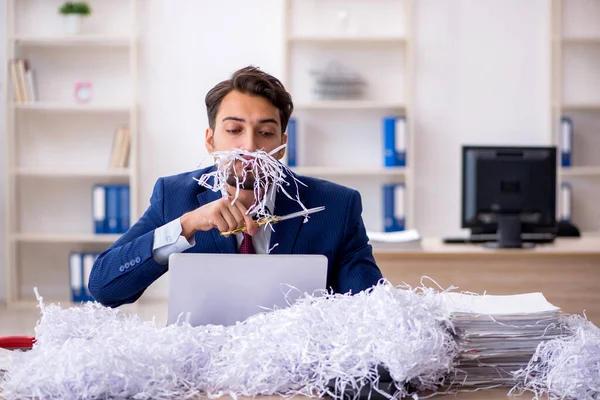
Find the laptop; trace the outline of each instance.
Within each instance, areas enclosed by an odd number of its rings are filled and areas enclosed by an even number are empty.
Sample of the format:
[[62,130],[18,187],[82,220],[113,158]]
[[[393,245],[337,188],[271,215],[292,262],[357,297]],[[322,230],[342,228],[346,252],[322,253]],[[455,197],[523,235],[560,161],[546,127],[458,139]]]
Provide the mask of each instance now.
[[243,321],[253,315],[276,308],[284,308],[306,293],[317,296],[326,288],[327,268],[327,258],[322,255],[215,254],[177,253],[169,256],[169,290],[167,323],[171,324],[187,320],[192,326],[209,325],[218,325],[229,326]]

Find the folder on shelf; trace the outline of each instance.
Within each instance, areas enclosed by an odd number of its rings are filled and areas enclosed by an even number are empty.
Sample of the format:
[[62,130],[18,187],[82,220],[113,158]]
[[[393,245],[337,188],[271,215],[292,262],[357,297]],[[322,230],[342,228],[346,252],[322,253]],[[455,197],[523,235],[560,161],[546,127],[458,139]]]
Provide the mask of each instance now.
[[561,154],[561,167],[570,167],[572,164],[572,157],[573,135],[573,124],[571,118],[567,117],[561,117],[560,130]]
[[107,224],[105,233],[112,234],[119,234],[119,224],[120,220],[119,209],[120,198],[119,197],[120,187],[116,185],[105,185],[106,197],[106,218]]
[[88,288],[90,275],[93,265],[99,254],[97,253],[84,253],[83,256],[83,285],[82,290],[84,301],[94,301],[94,300],[90,293]]
[[294,118],[290,118],[287,129],[287,137],[288,135],[287,144],[287,151],[288,167],[297,167],[297,120]]
[[560,188],[560,210],[559,221],[570,221],[572,216],[572,189],[571,185],[567,182],[562,182]]
[[126,232],[130,226],[130,189],[129,185],[109,185],[95,184],[93,190],[92,201],[94,230],[95,234],[118,234]]
[[119,190],[119,225],[118,229],[119,233],[125,233],[129,229],[130,225],[130,189],[128,185],[123,185],[118,188]]
[[92,200],[92,210],[94,226],[94,232],[97,234],[102,234],[107,233],[107,229],[106,206],[106,190],[105,186],[101,185],[94,185],[93,189]]
[[395,184],[385,184],[383,188],[384,232],[404,231],[405,227],[405,185],[402,183],[397,183]]
[[69,256],[70,285],[71,291],[71,298],[73,302],[81,302],[85,298],[85,294],[83,286],[83,275],[82,254],[78,252],[71,252]]
[[383,119],[384,152],[384,167],[391,167],[406,166],[407,148],[407,131],[406,116],[388,116]]

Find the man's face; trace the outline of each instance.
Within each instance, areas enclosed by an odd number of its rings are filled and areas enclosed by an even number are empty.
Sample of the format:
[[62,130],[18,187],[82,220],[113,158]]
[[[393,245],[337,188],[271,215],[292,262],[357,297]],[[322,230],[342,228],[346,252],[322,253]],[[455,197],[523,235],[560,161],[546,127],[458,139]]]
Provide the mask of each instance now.
[[[279,110],[266,99],[262,97],[245,94],[237,91],[232,91],[223,98],[216,116],[214,132],[210,127],[206,131],[205,145],[208,152],[230,150],[236,148],[248,151],[263,150],[268,153],[287,141],[287,135],[282,134]],[[254,184],[254,177],[248,174],[243,189],[252,189]],[[236,173],[241,180],[241,163],[238,162],[235,167]],[[283,157],[285,150],[283,149],[273,155],[278,160]],[[228,183],[235,187],[235,178],[232,174]]]

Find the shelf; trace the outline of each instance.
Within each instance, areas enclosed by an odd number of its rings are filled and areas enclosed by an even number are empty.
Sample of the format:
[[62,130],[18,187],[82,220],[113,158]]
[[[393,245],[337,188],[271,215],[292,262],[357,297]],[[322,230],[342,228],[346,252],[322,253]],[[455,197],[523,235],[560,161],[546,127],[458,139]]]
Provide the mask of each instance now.
[[559,168],[558,172],[560,176],[571,177],[600,177],[600,166],[590,166],[580,167],[577,166],[573,167],[563,167]]
[[95,171],[93,170],[78,170],[74,169],[70,170],[53,170],[31,169],[16,169],[16,175],[20,176],[38,178],[115,178],[130,177],[130,169],[100,170]]
[[325,110],[333,110],[338,109],[343,110],[347,109],[348,110],[405,110],[405,105],[401,103],[386,102],[362,100],[322,100],[306,103],[300,103],[293,106],[298,110],[316,110],[320,109]]
[[392,167],[388,168],[380,167],[330,167],[308,166],[303,167],[291,167],[292,171],[300,175],[311,176],[333,176],[356,177],[375,177],[380,176],[384,177],[397,176],[405,176],[407,172],[407,168],[403,167]]
[[562,43],[567,44],[583,44],[600,45],[600,37],[564,37],[559,39]]
[[133,107],[126,105],[89,104],[86,104],[41,102],[31,103],[21,104],[13,103],[12,106],[18,110],[29,111],[58,112],[130,112]]
[[118,240],[121,235],[117,234],[98,235],[94,234],[61,234],[51,233],[47,234],[41,233],[18,233],[13,235],[13,239],[18,242],[43,243],[89,243],[110,244]]
[[563,110],[578,111],[600,111],[600,103],[564,103],[566,104],[562,104],[562,106],[558,106],[558,108],[562,108]]
[[397,44],[405,44],[407,40],[405,37],[395,36],[292,36],[288,38],[288,41],[296,43],[319,44]]
[[72,36],[50,36],[46,37],[26,36],[17,36],[10,38],[15,44],[33,46],[79,46],[83,45],[90,46],[129,46],[134,39],[134,38],[126,36],[93,35],[92,35],[76,35]]

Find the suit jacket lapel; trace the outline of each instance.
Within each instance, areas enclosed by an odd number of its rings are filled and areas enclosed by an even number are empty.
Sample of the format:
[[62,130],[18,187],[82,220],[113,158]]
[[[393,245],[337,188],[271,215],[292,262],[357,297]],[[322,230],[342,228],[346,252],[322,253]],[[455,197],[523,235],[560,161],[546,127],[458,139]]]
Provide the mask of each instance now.
[[[274,231],[271,232],[270,244],[269,248],[272,248],[271,254],[292,254],[293,248],[302,225],[304,218],[300,217],[283,221],[273,225]],[[280,188],[276,194],[274,214],[280,216],[303,210],[296,200],[290,199]],[[290,196],[295,199],[297,194],[296,187],[293,177],[287,177],[289,186],[284,187]],[[304,198],[304,186],[298,183],[298,192],[301,202]],[[277,244],[277,246],[273,248]]]
[[[234,235],[227,237],[221,235],[218,229],[215,228],[210,230],[209,234],[210,233],[220,253],[237,253],[237,244],[236,239]],[[202,191],[197,195],[197,199],[200,206],[204,205],[217,200],[221,198],[222,196],[220,192],[213,192],[212,190],[202,187]]]

